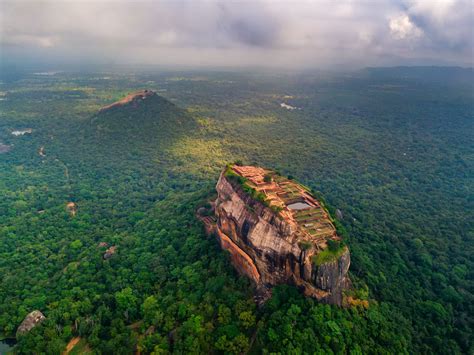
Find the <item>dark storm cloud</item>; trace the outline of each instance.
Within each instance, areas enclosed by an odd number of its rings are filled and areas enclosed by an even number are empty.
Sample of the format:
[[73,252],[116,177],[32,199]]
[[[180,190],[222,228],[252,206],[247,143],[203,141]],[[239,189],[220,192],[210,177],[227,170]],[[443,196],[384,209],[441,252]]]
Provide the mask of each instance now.
[[217,22],[216,31],[225,33],[232,40],[245,45],[253,46],[268,47],[276,44],[279,34],[280,27],[275,17],[268,13],[264,7],[256,3],[257,6],[252,6],[252,8],[244,7],[234,10],[227,4],[219,4],[219,17]]
[[0,0],[1,60],[36,60],[77,61],[160,64],[203,65],[266,65],[296,67],[344,65],[352,66],[437,63],[472,65],[473,35],[473,15],[471,0],[382,0],[378,1],[362,0],[274,1],[266,0],[244,1],[194,0],[160,1],[109,0],[87,1],[62,0],[44,1]]
[[231,23],[228,30],[232,37],[245,44],[255,46],[262,46],[262,47],[271,45],[274,41],[275,37],[272,31],[268,29],[260,23],[251,22],[246,19],[241,19]]

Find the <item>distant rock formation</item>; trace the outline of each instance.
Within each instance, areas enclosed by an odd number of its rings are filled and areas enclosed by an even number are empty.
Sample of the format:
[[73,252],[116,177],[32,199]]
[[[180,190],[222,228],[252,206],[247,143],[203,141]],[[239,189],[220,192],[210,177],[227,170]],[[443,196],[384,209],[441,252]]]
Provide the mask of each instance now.
[[18,328],[16,334],[17,338],[22,335],[30,331],[35,327],[45,320],[46,318],[39,310],[35,310],[33,311],[27,315]]
[[117,247],[118,246],[112,246],[106,250],[103,256],[104,259],[106,260],[110,258],[115,254]]
[[133,106],[137,106],[138,105],[140,101],[147,99],[149,97],[157,95],[155,91],[149,90],[142,90],[138,91],[128,95],[122,99],[111,104],[106,106],[102,107],[99,112],[103,112],[111,109],[115,107],[118,107],[130,104]]
[[128,95],[122,99],[104,107],[90,117],[90,121],[84,124],[84,128],[86,135],[91,138],[105,150],[118,148],[129,152],[132,146],[138,149],[138,146],[154,144],[169,148],[177,138],[184,134],[188,134],[199,127],[196,118],[190,115],[188,111],[179,107],[169,100],[150,90],[143,90]]
[[285,283],[297,285],[306,295],[315,298],[322,302],[343,305],[343,291],[351,286],[347,275],[350,263],[350,252],[337,234],[331,218],[325,209],[304,186],[280,176],[272,171],[257,167],[243,166],[229,166],[221,174],[216,187],[218,195],[214,205],[215,211],[214,221],[208,217],[202,218],[206,225],[206,229],[215,232],[222,248],[229,251],[232,262],[238,271],[246,275],[254,281],[260,291],[270,290],[272,286]]
[[73,202],[68,202],[66,206],[66,209],[70,214],[73,218],[77,213],[77,205]]

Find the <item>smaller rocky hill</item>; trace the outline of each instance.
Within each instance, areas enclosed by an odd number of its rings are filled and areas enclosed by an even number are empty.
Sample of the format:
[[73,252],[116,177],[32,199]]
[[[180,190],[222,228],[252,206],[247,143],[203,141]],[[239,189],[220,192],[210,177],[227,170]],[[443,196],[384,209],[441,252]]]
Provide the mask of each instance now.
[[180,134],[196,127],[196,122],[187,112],[168,100],[160,96],[156,92],[149,90],[142,90],[130,94],[118,101],[108,105],[99,110],[97,114],[92,117],[90,127],[92,134],[102,141],[108,144],[122,144],[133,145],[158,141],[163,141],[174,138]]

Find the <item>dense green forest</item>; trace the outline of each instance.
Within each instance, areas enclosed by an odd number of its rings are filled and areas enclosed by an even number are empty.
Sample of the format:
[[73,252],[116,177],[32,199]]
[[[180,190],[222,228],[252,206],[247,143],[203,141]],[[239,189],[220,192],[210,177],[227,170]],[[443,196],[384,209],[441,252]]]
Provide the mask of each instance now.
[[[82,339],[71,353],[233,353],[351,353],[473,353],[474,152],[474,95],[472,70],[455,68],[410,68],[370,69],[337,75],[325,73],[168,72],[137,68],[119,71],[38,73],[30,72],[9,73],[0,84],[0,149],[0,173],[0,338],[12,338],[25,316],[37,308],[48,319],[18,340],[14,352],[60,354],[74,336]],[[257,309],[251,282],[236,273],[212,236],[206,236],[194,210],[211,196],[219,173],[228,162],[237,161],[267,166],[294,177],[324,196],[328,204],[343,211],[342,223],[350,236],[347,242],[351,252],[351,277],[359,297],[370,299],[370,307],[345,308],[319,304],[290,286],[275,287],[272,298],[262,307]],[[136,107],[122,107],[99,113],[100,108],[144,87],[160,94]],[[109,246],[116,246],[115,254],[104,260],[104,253]],[[32,132],[16,136],[11,132],[30,128]]]

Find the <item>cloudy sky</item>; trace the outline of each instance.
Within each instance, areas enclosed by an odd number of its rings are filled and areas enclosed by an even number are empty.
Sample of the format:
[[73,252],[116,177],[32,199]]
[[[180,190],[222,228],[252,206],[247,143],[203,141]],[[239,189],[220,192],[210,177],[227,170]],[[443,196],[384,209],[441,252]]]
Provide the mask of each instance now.
[[191,0],[160,1],[110,0],[27,0],[0,0],[0,54],[2,62],[35,63],[101,63],[212,66],[265,66],[294,68],[355,67],[386,65],[473,65],[474,21],[472,0],[352,0],[280,1],[258,0],[247,1]]

